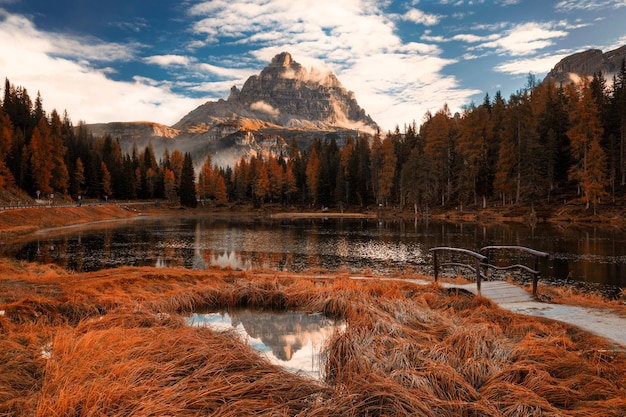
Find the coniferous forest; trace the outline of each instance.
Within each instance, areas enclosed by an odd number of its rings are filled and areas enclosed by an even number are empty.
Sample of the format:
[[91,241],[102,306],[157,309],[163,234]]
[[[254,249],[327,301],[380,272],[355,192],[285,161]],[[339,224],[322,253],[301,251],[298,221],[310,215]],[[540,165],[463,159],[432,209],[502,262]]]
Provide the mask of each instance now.
[[469,104],[462,112],[452,115],[446,104],[434,114],[427,113],[418,127],[415,121],[384,135],[349,137],[342,148],[333,140],[314,140],[308,149],[300,149],[294,139],[287,155],[241,159],[233,168],[212,165],[211,154],[202,161],[193,161],[191,155],[174,149],[157,156],[150,146],[124,155],[115,137],[93,137],[82,122],[75,127],[67,113],[45,112],[40,94],[33,101],[24,87],[16,87],[6,80],[0,115],[0,190],[22,190],[32,197],[77,201],[82,198],[117,199],[165,199],[171,203],[194,207],[199,200],[219,205],[241,203],[261,206],[269,203],[321,207],[342,207],[392,206],[402,210],[421,212],[436,207],[480,207],[522,204],[554,204],[567,200],[596,211],[601,204],[613,204],[624,195],[626,188],[626,69],[623,62],[620,70],[610,81],[598,73],[579,84],[557,85],[549,80],[538,82],[530,74],[526,85],[506,100],[498,91],[493,98],[487,94],[481,104]]

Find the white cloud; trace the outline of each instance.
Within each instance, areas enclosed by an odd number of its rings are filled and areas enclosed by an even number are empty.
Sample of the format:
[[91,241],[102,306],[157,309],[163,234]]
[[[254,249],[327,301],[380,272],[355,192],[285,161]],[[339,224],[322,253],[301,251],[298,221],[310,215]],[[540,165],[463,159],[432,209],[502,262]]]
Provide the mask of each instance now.
[[280,112],[280,111],[269,104],[263,101],[258,101],[256,102],[255,102],[250,105],[250,109],[254,111],[259,111],[267,114],[273,116],[279,116]]
[[556,11],[569,12],[578,10],[587,11],[591,11],[609,8],[613,9],[617,9],[622,7],[626,7],[626,2],[623,0],[565,0],[558,2],[555,6]]
[[425,13],[418,9],[413,8],[407,11],[402,17],[405,20],[418,24],[422,24],[426,26],[431,26],[436,25],[441,21],[441,16]]
[[622,35],[615,43],[611,44],[608,48],[605,49],[610,50],[611,50],[619,48],[625,45],[626,45],[626,35]]
[[[126,45],[117,43],[103,43],[96,39],[84,38],[78,39],[51,32],[44,33],[37,30],[31,22],[23,16],[10,14],[0,8],[0,29],[3,33],[2,40],[4,44],[35,51],[53,56],[107,62],[131,59],[139,46],[135,44]],[[8,56],[6,52],[3,48],[3,55]],[[20,45],[24,41],[28,42]]]
[[486,36],[480,36],[472,34],[460,34],[452,37],[452,40],[458,41],[462,41],[468,43],[473,43],[493,41],[498,39],[500,35],[494,34]]
[[559,38],[567,36],[568,32],[561,30],[555,30],[553,24],[549,23],[543,23],[529,22],[517,25],[506,31],[502,36],[484,43],[479,46],[481,48],[493,48],[500,52],[507,53],[514,56],[529,55],[534,53],[539,50],[552,46],[555,38]]
[[503,63],[495,67],[496,71],[513,75],[521,75],[531,73],[536,74],[549,72],[558,62],[570,54],[557,54],[546,56],[515,60]]
[[224,67],[206,63],[198,63],[195,67],[199,70],[206,74],[211,74],[218,77],[222,79],[239,80],[244,80],[248,78],[252,74],[250,69],[241,69]]
[[190,64],[193,60],[187,56],[175,55],[157,55],[148,57],[144,58],[147,63],[154,64],[164,67],[175,66],[186,66]]
[[200,104],[199,100],[185,98],[172,93],[168,85],[151,80],[138,78],[131,82],[114,81],[106,76],[112,72],[110,67],[97,69],[93,63],[107,61],[132,60],[138,46],[103,42],[92,39],[86,41],[58,33],[40,32],[27,18],[0,10],[0,65],[2,76],[7,77],[12,84],[23,86],[30,92],[39,91],[44,101],[44,108],[49,111],[56,108],[60,113],[65,109],[74,121],[83,120],[89,123],[116,121],[150,120],[173,124],[191,109]]

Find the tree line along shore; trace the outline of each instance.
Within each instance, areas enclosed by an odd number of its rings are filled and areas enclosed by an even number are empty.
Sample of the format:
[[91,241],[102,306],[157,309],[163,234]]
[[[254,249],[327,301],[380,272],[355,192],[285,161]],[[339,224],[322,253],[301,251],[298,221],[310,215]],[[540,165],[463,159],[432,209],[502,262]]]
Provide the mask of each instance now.
[[199,201],[221,206],[228,204],[246,204],[256,208],[269,204],[275,204],[361,210],[367,207],[393,208],[398,211],[425,214],[438,210],[477,210],[498,207],[505,211],[523,208],[573,211],[572,206],[586,211],[585,217],[615,212],[623,208],[626,190],[626,69],[624,64],[610,84],[599,73],[579,84],[557,85],[547,79],[540,83],[529,76],[527,85],[507,99],[496,93],[493,99],[486,95],[483,104],[469,104],[462,113],[452,115],[446,105],[433,114],[426,114],[420,126],[412,122],[387,133],[349,137],[341,146],[333,139],[315,139],[307,149],[300,149],[295,139],[286,154],[240,159],[234,167],[221,167],[212,163],[211,155],[193,155],[173,149],[156,156],[151,146],[124,154],[117,139],[110,136],[94,137],[82,123],[74,127],[68,114],[60,115],[55,109],[48,115],[43,108],[43,98],[38,95],[34,103],[25,88],[12,86],[6,79],[0,118],[0,190],[21,190],[32,198],[78,200],[82,198],[115,199],[163,199],[173,205],[195,206]]

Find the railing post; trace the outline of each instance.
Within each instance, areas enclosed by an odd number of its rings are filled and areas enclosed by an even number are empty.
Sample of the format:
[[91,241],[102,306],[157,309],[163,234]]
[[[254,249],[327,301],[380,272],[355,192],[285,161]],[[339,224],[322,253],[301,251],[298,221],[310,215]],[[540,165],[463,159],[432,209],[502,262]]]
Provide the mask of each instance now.
[[438,280],[438,264],[437,251],[433,251],[434,272],[434,279],[436,283]]
[[477,289],[479,293],[481,290],[481,272],[480,267],[481,263],[480,259],[476,259],[476,275]]
[[533,296],[537,296],[537,289],[539,276],[540,272],[538,272],[539,270],[539,257],[535,255],[535,265],[534,270],[537,271],[532,274],[533,275],[532,292]]

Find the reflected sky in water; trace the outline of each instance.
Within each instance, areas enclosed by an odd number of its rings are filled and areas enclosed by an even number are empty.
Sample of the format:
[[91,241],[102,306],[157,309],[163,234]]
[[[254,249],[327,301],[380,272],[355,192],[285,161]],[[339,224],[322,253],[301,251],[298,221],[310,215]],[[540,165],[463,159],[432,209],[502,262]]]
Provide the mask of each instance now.
[[285,312],[277,313],[243,310],[219,313],[196,313],[186,319],[188,324],[198,326],[209,326],[217,331],[234,330],[252,347],[265,355],[271,362],[292,372],[305,374],[320,380],[322,371],[320,367],[319,353],[325,342],[335,331],[343,329],[345,325],[337,323],[320,314],[310,314],[299,312]]

